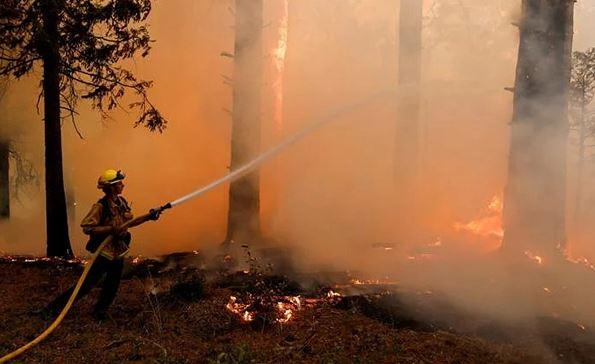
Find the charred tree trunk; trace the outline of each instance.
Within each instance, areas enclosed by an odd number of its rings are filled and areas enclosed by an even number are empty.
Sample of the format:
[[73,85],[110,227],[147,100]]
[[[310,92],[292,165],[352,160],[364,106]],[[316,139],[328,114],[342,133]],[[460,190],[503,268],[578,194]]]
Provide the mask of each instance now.
[[10,198],[9,175],[9,158],[10,154],[9,147],[9,143],[4,140],[0,140],[0,220],[6,219],[10,219]]
[[559,249],[565,245],[566,161],[566,147],[568,132],[568,100],[572,49],[574,0],[523,0],[519,51],[516,75],[507,185],[505,191],[504,222],[504,248],[515,253],[527,251],[550,258],[558,255]]
[[42,46],[43,74],[44,115],[45,133],[45,171],[46,205],[47,256],[55,256],[68,257],[73,256],[69,238],[63,175],[60,104],[60,65],[58,19],[58,6],[55,0],[44,0],[43,27],[45,38]]
[[[231,170],[237,169],[260,153],[261,125],[261,94],[263,67],[262,36],[262,25],[263,4],[262,0],[235,0],[235,28],[234,63],[233,120],[231,142]],[[235,241],[243,242],[255,239],[260,236],[260,200],[259,173],[256,171],[230,184],[229,199],[228,224],[226,238],[226,242]]]

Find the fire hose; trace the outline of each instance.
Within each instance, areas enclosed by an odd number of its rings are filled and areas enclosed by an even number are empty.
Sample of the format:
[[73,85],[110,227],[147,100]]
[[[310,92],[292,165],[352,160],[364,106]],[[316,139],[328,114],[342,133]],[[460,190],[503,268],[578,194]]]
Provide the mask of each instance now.
[[[187,202],[192,199],[196,198],[225,183],[233,181],[255,170],[261,165],[285,149],[294,144],[323,126],[340,117],[346,115],[359,109],[392,93],[389,91],[382,91],[374,94],[359,102],[335,110],[328,113],[301,131],[286,138],[283,142],[263,153],[259,156],[239,168],[216,180],[171,202],[165,204],[157,208],[153,209],[148,213],[133,219],[121,225],[119,230],[124,230],[130,226],[137,226],[148,220],[150,216],[156,214],[158,215],[165,210]],[[38,336],[28,343],[14,351],[0,358],[0,364],[5,363],[20,356],[25,352],[38,344],[50,335],[61,323],[73,305],[80,290],[92,266],[104,247],[112,241],[114,235],[110,235],[102,242],[92,256],[90,260],[86,265],[74,289],[72,294],[60,313],[52,324]]]
[[[4,363],[16,358],[45,339],[48,336],[59,326],[74,303],[79,292],[94,262],[103,248],[112,241],[113,237],[111,234],[102,242],[91,258],[91,259],[86,265],[76,285],[72,294],[63,309],[53,323],[43,332],[33,340],[16,350],[1,358],[0,359],[0,363]],[[121,226],[124,229],[133,223],[146,219],[151,214],[146,214],[129,221]]]

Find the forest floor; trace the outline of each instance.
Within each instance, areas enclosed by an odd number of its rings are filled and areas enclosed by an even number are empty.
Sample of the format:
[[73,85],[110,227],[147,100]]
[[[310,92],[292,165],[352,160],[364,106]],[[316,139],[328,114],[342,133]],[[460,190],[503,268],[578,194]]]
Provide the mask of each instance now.
[[[292,298],[300,289],[284,278],[237,272],[233,274],[207,274],[202,270],[170,269],[163,262],[153,265],[130,261],[117,298],[106,320],[97,322],[89,314],[97,292],[78,303],[55,333],[15,362],[32,363],[204,363],[271,363],[286,362],[309,363],[533,363],[556,362],[595,363],[595,344],[577,344],[569,337],[561,337],[551,346],[513,343],[482,338],[478,335],[466,335],[409,317],[398,307],[396,316],[375,306],[374,295],[342,297],[330,290],[322,288],[301,297],[296,305]],[[79,263],[0,257],[0,356],[20,347],[40,333],[50,324],[52,320],[32,313],[75,282],[82,270]],[[285,309],[268,316],[252,312],[252,322],[245,322],[241,312],[240,300],[270,294],[269,301],[281,307],[277,300],[287,302]],[[278,295],[285,292],[293,296],[279,299]],[[267,300],[260,300],[259,304],[266,306]]]

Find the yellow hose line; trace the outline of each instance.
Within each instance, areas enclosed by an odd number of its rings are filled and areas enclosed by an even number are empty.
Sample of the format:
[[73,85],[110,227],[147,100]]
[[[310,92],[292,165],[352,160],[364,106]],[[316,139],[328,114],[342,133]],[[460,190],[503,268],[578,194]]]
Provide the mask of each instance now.
[[[2,364],[14,359],[41,342],[51,334],[61,323],[71,308],[91,268],[102,249],[114,238],[110,235],[102,242],[96,251],[92,256],[90,261],[85,266],[85,268],[77,283],[73,292],[68,301],[54,322],[43,332],[33,340],[16,350],[0,358],[0,364]],[[146,214],[122,225],[122,228],[125,229],[134,222],[146,219]]]

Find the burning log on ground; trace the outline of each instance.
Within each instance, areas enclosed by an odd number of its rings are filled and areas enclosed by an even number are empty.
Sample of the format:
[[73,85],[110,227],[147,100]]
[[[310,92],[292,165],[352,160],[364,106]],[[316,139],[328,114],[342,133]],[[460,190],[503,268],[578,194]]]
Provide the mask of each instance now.
[[234,293],[230,297],[226,307],[231,312],[238,316],[244,322],[249,322],[256,329],[262,329],[277,323],[287,323],[293,318],[294,314],[302,308],[302,302],[299,294],[304,292],[302,288],[297,282],[291,280],[287,277],[279,275],[267,275],[253,271],[243,271],[223,276],[217,284],[218,287],[231,289]]
[[248,294],[241,297],[231,295],[229,301],[226,306],[227,310],[238,316],[244,322],[251,323],[252,327],[259,330],[270,326],[277,323],[282,324],[288,323],[294,317],[296,312],[300,311],[303,306],[301,296],[257,296]]

